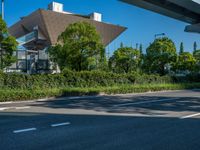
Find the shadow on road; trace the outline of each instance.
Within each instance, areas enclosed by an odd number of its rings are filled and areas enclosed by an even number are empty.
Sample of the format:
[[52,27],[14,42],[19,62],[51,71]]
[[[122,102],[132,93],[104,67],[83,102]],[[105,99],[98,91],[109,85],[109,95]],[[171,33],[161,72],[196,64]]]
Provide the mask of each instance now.
[[[64,98],[61,100],[56,100],[43,102],[39,103],[31,104],[31,106],[48,107],[46,108],[60,109],[64,108],[71,109],[77,109],[92,110],[100,112],[117,113],[138,113],[146,115],[163,115],[166,111],[170,111],[181,112],[185,111],[200,112],[200,97],[187,97],[165,96],[132,96],[128,97],[122,96],[99,96],[101,97],[96,97],[76,99],[72,99]],[[139,102],[145,102],[141,104],[136,104]]]

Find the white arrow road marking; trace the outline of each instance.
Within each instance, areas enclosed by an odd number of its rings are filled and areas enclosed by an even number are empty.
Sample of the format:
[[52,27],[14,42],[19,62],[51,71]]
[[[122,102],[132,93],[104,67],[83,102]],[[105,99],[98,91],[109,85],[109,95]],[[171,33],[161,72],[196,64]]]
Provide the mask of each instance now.
[[185,116],[180,117],[180,119],[184,119],[191,118],[197,116],[199,116],[200,114],[200,113],[196,113],[194,114],[193,114]]

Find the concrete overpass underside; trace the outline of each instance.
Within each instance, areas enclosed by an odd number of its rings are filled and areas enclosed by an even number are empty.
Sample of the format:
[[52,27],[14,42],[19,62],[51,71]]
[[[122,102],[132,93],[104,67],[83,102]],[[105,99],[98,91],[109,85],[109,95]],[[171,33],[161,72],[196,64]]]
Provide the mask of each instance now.
[[186,26],[185,31],[187,32],[191,32],[200,33],[200,0],[120,0],[120,1],[146,9],[163,15],[164,15],[187,23],[191,25]]

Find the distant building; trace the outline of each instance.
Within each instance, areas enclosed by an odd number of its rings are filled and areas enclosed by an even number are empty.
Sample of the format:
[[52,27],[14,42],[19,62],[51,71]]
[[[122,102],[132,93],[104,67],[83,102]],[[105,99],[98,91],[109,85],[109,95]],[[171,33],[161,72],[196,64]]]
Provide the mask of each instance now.
[[27,16],[23,17],[16,23],[9,28],[9,32],[12,36],[16,37],[19,44],[19,51],[15,52],[18,58],[18,61],[10,67],[8,71],[16,70],[30,73],[41,72],[49,69],[48,52],[46,51],[48,47],[57,43],[57,39],[60,34],[64,31],[69,24],[74,23],[80,21],[85,21],[90,23],[95,26],[100,35],[102,39],[102,43],[106,46],[110,43],[122,33],[127,29],[121,26],[115,25],[110,24],[102,22],[102,14],[95,12],[89,15],[84,15],[74,14],[69,12],[65,12],[63,8],[63,4],[53,2],[47,6],[49,10],[39,9]]

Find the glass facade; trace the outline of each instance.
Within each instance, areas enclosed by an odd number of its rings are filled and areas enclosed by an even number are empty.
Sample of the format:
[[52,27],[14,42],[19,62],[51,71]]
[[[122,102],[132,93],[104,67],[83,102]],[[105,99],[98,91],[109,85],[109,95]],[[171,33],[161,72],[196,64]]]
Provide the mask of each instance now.
[[50,70],[50,64],[48,54],[46,50],[35,51],[23,50],[19,50],[13,53],[15,54],[13,54],[17,59],[17,61],[10,66],[7,70],[9,71],[13,71],[29,73],[38,73],[48,71]]

